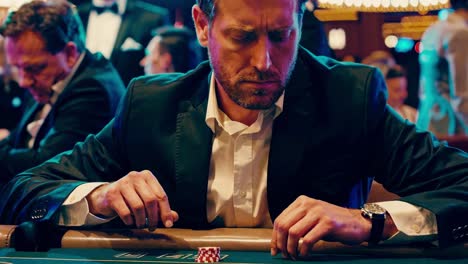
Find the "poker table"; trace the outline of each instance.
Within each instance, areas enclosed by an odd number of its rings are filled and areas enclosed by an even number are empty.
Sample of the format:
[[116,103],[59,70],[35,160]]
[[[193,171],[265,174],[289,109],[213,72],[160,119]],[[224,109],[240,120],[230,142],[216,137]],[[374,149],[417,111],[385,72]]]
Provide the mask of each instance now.
[[[207,230],[171,229],[162,228],[152,231],[145,229],[105,230],[67,230],[61,238],[61,244],[59,248],[52,248],[45,252],[21,251],[16,251],[11,243],[15,228],[14,226],[0,226],[0,264],[9,263],[117,263],[194,263],[197,253],[197,248],[203,246],[221,246],[221,263],[234,263],[238,264],[259,263],[296,263],[295,261],[277,256],[273,257],[269,254],[271,230],[267,229],[224,228]],[[365,263],[394,264],[410,263],[414,264],[423,263],[433,264],[444,263],[468,263],[468,244],[462,244],[443,249],[427,244],[409,247],[383,246],[370,246],[365,243],[352,246],[334,242],[319,241],[310,252],[308,256],[297,260],[300,262],[313,263],[361,264]]]

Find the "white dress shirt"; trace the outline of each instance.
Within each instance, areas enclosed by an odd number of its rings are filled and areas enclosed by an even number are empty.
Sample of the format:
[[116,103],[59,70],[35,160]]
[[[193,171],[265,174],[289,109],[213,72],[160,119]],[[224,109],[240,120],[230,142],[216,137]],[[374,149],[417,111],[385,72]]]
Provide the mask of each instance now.
[[[214,134],[208,184],[207,203],[207,218],[209,222],[219,217],[223,220],[226,227],[272,227],[272,222],[269,215],[266,191],[267,185],[267,168],[273,122],[276,117],[281,114],[283,107],[284,93],[271,109],[261,111],[256,121],[249,126],[233,121],[219,109],[216,96],[215,82],[213,73],[210,83],[207,111],[205,121]],[[434,240],[437,233],[437,225],[435,215],[426,209],[400,201],[390,201],[377,203],[388,211],[399,231],[386,243],[401,243],[407,242]],[[59,224],[69,226],[91,225],[110,221],[110,219],[102,219],[90,214],[85,197],[95,188],[104,183],[85,183],[74,190],[61,207],[61,213],[59,217]]]
[[273,123],[274,119],[282,112],[284,92],[272,108],[260,112],[256,120],[252,125],[248,126],[236,121],[232,121],[218,106],[216,95],[214,78],[212,75],[207,109],[206,122],[214,134],[208,184],[207,210],[209,223],[217,217],[221,217],[226,227],[272,227],[267,200],[267,169]]
[[[125,12],[126,4],[126,0],[115,0],[119,8],[119,15],[111,12],[104,12],[98,15],[95,11],[91,11],[89,15],[87,28],[86,31],[86,46],[92,53],[101,52],[105,57],[109,59],[112,53],[122,20],[121,15]],[[104,1],[102,0],[93,0],[92,3],[96,6],[105,6]]]

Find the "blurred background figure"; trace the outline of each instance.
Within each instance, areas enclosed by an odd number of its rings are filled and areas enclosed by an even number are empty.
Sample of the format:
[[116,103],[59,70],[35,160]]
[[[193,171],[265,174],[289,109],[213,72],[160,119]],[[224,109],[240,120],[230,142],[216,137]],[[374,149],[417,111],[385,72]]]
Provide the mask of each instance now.
[[323,23],[313,14],[317,6],[317,0],[309,0],[306,4],[307,9],[304,13],[302,28],[302,34],[300,44],[301,45],[316,55],[321,55],[330,57],[334,58],[335,56],[332,49],[329,47],[327,35],[325,31]]
[[448,15],[447,19],[438,21],[427,29],[422,38],[423,51],[420,53],[419,60],[421,68],[420,81],[420,101],[418,125],[422,128],[430,130],[439,136],[449,136],[457,134],[463,134],[468,135],[468,26],[468,0],[450,0],[454,12]]
[[383,50],[376,50],[362,60],[362,63],[376,67],[382,72],[383,76],[386,76],[390,68],[395,66],[396,62],[393,56],[390,52]]
[[101,52],[104,56],[110,60],[119,73],[125,85],[133,78],[144,74],[143,69],[139,66],[139,62],[145,55],[144,50],[153,36],[151,34],[154,29],[169,23],[169,14],[167,10],[158,6],[141,1],[135,0],[92,0],[86,3],[81,3],[78,7],[79,13],[86,30],[86,47],[92,52]]
[[418,114],[416,109],[410,106],[405,104],[405,100],[406,100],[408,96],[408,92],[407,88],[408,84],[405,72],[400,65],[394,65],[387,70],[386,78],[386,82],[388,91],[388,99],[387,103],[397,112],[405,119],[409,120],[411,122],[415,123],[417,119]]
[[198,43],[193,32],[188,29],[183,27],[181,28],[169,26],[165,26],[156,30],[154,36],[146,48],[146,55],[140,62],[140,66],[144,67],[145,74],[151,74],[171,72],[187,72],[187,71],[195,68],[201,61],[201,47]]
[[360,63],[361,61],[361,59],[359,57],[349,54],[346,55],[341,58],[341,61],[346,62],[351,62]]
[[22,115],[24,106],[27,99],[27,91],[19,87],[11,68],[7,62],[5,56],[4,39],[0,34],[0,140],[4,139],[10,134],[10,130],[14,128],[18,123]]
[[408,82],[405,71],[401,66],[397,64],[395,59],[390,52],[383,50],[376,50],[362,60],[362,63],[376,67],[382,72],[386,80],[388,95],[388,104],[405,119],[415,123],[418,117],[417,111],[418,110],[404,103],[408,96]]
[[83,140],[90,134],[99,132],[113,117],[125,88],[117,72],[101,54],[92,54],[85,48],[83,27],[74,7],[65,0],[37,0],[23,5],[16,11],[11,13],[2,27],[1,33],[5,38],[5,55],[12,68],[17,69],[19,86],[30,93],[34,100],[29,100],[21,119],[16,127],[7,138],[0,141],[0,186],[20,172],[35,166],[51,158],[59,153],[70,149],[78,142]]

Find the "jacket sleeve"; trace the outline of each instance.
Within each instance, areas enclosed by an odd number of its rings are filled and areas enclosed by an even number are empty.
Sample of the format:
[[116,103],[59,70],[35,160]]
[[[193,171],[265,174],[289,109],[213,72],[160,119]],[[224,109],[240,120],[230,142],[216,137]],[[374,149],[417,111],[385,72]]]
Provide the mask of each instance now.
[[44,125],[51,126],[46,135],[40,138],[40,142],[36,142],[36,146],[32,149],[26,148],[16,148],[11,145],[9,147],[5,146],[1,149],[0,169],[1,177],[5,180],[10,179],[17,174],[27,169],[31,168],[64,151],[72,148],[76,142],[84,140],[88,134],[97,133],[106,123],[110,121],[114,113],[112,109],[110,99],[105,90],[97,83],[80,83],[80,89],[74,89],[72,94],[67,96],[57,107],[57,109],[53,109],[54,113],[49,114],[52,118],[48,117],[45,121]]
[[129,171],[125,169],[126,161],[121,154],[121,143],[122,116],[125,111],[125,105],[127,100],[123,100],[115,118],[96,135],[89,135],[84,142],[76,144],[73,149],[62,153],[36,167],[19,174],[5,186],[0,195],[0,224],[17,224],[27,221],[55,221],[57,210],[73,190],[78,186],[86,182],[105,181],[113,181],[123,176]]
[[439,245],[443,247],[467,241],[468,225],[468,217],[462,217],[468,215],[468,154],[449,146],[444,142],[440,142],[429,132],[420,130],[413,124],[403,119],[392,109],[384,103],[383,99],[380,95],[385,88],[381,75],[377,74],[373,76],[371,83],[368,87],[368,106],[366,122],[366,129],[371,140],[371,156],[373,160],[372,172],[376,181],[380,182],[388,190],[402,196],[401,200],[427,209],[435,214],[437,221]]

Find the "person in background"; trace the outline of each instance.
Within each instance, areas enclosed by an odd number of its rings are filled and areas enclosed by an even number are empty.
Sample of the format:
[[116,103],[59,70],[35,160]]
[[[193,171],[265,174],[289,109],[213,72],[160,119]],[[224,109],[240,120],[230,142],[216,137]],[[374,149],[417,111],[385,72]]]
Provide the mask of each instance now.
[[193,32],[186,28],[181,28],[169,26],[165,26],[156,30],[156,34],[149,43],[146,49],[146,55],[140,62],[140,64],[144,69],[146,75],[159,73],[178,72],[187,72],[187,71],[195,68],[201,61],[201,48],[196,40]]
[[388,94],[388,98],[387,102],[399,115],[405,119],[409,120],[411,122],[416,123],[417,117],[417,110],[410,106],[405,104],[405,101],[408,95],[407,86],[407,82],[406,75],[403,69],[400,65],[396,65],[389,68],[387,72],[385,80],[387,85]]
[[152,31],[156,28],[169,24],[169,15],[168,10],[149,3],[137,0],[92,0],[87,3],[83,3],[78,6],[79,14],[84,24],[86,31],[86,47],[92,52],[101,52],[105,57],[109,59],[117,70],[126,86],[132,78],[144,75],[143,69],[139,65],[140,60],[145,56],[145,49],[152,37]]
[[450,0],[451,5],[454,10],[445,20],[440,20],[429,27],[424,33],[421,41],[423,49],[419,56],[420,70],[420,97],[418,126],[424,129],[428,129],[438,136],[468,135],[468,21],[468,0]]
[[349,54],[345,55],[340,59],[340,60],[344,62],[349,62],[360,63],[361,61],[361,59],[357,56]]
[[316,0],[308,0],[306,3],[306,9],[303,16],[302,32],[302,36],[300,41],[300,45],[312,52],[314,55],[321,56],[327,56],[332,58],[336,57],[333,51],[330,47],[328,43],[328,39],[323,23],[315,16],[314,12],[318,4]]
[[24,107],[29,97],[27,95],[27,91],[19,87],[15,79],[15,74],[6,60],[5,56],[4,41],[4,37],[0,35],[0,140],[4,139],[10,134],[10,130],[14,128],[18,123],[23,113]]
[[394,66],[397,65],[395,60],[391,53],[387,51],[383,50],[376,50],[372,52],[371,53],[371,54],[364,58],[362,61],[363,64],[370,65],[376,67],[382,72],[383,76],[387,75],[389,69]]
[[85,49],[82,24],[72,5],[63,0],[51,0],[47,1],[33,1],[22,6],[8,17],[0,32],[5,38],[5,47],[6,57],[11,66],[17,69],[19,86],[29,91],[34,100],[27,106],[19,123],[9,136],[0,142],[0,186],[9,180],[18,173],[41,163],[61,152],[72,148],[75,143],[83,140],[90,134],[98,132],[113,117],[124,88],[123,84],[117,73],[110,63],[100,55],[94,55]]
[[[132,81],[114,119],[98,134],[89,136],[84,142],[40,165],[16,176],[0,193],[0,222],[20,224],[20,228],[39,224],[53,229],[58,226],[92,226],[112,221],[132,227],[181,227],[185,228],[246,227],[272,228],[271,255],[281,254],[293,258],[306,255],[320,239],[358,245],[363,242],[404,244],[414,242],[436,242],[442,247],[467,242],[468,238],[455,231],[468,225],[468,206],[468,158],[466,153],[440,143],[429,133],[402,119],[387,104],[385,80],[376,68],[358,64],[342,63],[324,56],[316,56],[299,45],[305,0],[198,0],[192,10],[198,41],[208,50],[210,59],[187,73],[169,73],[137,78]],[[370,180],[374,179],[402,197],[398,200],[366,205]]]

